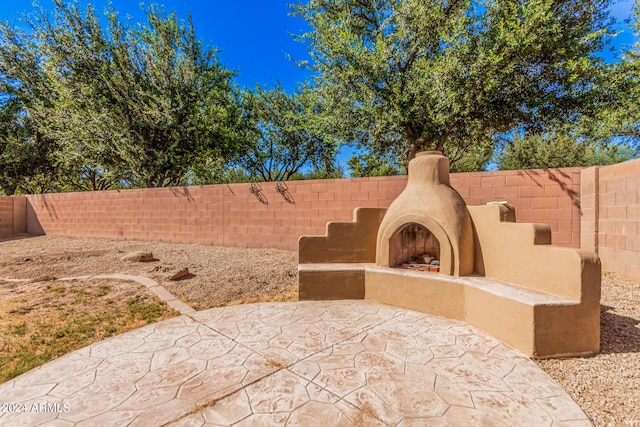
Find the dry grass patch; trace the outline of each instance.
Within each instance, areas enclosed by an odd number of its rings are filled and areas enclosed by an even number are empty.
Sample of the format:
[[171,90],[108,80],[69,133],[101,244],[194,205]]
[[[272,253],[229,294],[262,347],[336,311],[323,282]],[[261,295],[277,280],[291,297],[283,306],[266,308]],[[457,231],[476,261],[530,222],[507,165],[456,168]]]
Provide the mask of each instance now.
[[51,360],[93,343],[138,327],[178,315],[177,312],[151,294],[143,285],[133,282],[110,280],[90,280],[27,282],[6,282],[0,280],[0,382],[4,382]]
[[294,289],[280,295],[263,294],[261,295],[235,300],[228,302],[220,302],[212,303],[212,307],[233,306],[247,304],[270,302],[291,302],[298,301],[298,290]]

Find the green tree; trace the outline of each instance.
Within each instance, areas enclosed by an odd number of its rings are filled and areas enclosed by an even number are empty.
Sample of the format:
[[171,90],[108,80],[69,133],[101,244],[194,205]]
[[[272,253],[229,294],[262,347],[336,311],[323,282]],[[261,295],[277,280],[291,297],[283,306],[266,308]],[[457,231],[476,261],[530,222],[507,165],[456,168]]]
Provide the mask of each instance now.
[[310,180],[333,179],[339,179],[344,178],[344,171],[339,165],[331,166],[331,169],[321,168],[313,168],[309,170],[301,172],[297,172],[290,177],[290,180]]
[[291,179],[304,168],[309,166],[328,175],[336,173],[335,156],[337,151],[335,139],[331,138],[325,122],[326,110],[317,93],[311,87],[303,87],[292,94],[286,93],[280,85],[268,91],[258,86],[253,92],[247,92],[245,96],[244,107],[254,130],[253,142],[240,159],[240,164],[251,176],[264,181],[278,181]]
[[508,141],[497,157],[498,168],[505,170],[555,168],[566,167],[602,165],[617,163],[628,160],[640,154],[638,149],[623,143],[613,144],[609,143],[601,144],[592,140],[585,139],[565,131],[556,131],[542,134],[528,135],[518,134]]
[[453,149],[448,152],[451,162],[451,172],[473,172],[486,170],[487,166],[494,156],[494,151],[495,147],[492,140],[485,140],[484,143],[480,143],[476,145]]
[[46,171],[49,161],[46,148],[38,139],[28,117],[23,111],[20,101],[16,98],[5,95],[4,99],[0,106],[0,189],[7,195],[28,191],[29,185],[34,184],[34,180]]
[[621,143],[613,144],[612,142],[607,144],[596,144],[588,147],[585,157],[585,166],[604,165],[609,165],[624,162],[636,158],[640,155],[640,148],[637,144]]
[[299,37],[309,44],[311,57],[310,65],[315,71],[333,115],[333,127],[345,141],[354,142],[375,157],[392,156],[404,165],[418,150],[431,149],[441,150],[455,162],[473,147],[488,147],[494,145],[494,136],[519,128],[532,132],[554,123],[576,119],[584,109],[592,103],[591,85],[602,61],[594,54],[601,49],[608,33],[607,8],[609,0],[491,0],[480,2],[449,0],[428,1],[420,0],[309,0],[293,6],[294,14],[305,19],[313,30]]
[[570,167],[584,165],[587,148],[586,144],[577,142],[574,138],[565,134],[552,133],[554,134],[518,135],[513,137],[498,156],[498,169],[507,170]]
[[220,158],[202,156],[196,163],[192,164],[189,174],[191,175],[188,180],[189,184],[198,185],[220,184],[231,183],[247,183],[255,181],[245,170],[233,162],[227,162]]
[[353,177],[368,177],[401,175],[403,172],[403,168],[397,157],[392,155],[387,154],[386,156],[378,156],[366,151],[365,152],[357,154],[351,157],[347,163],[350,169],[350,175]]
[[37,117],[43,106],[47,105],[50,93],[41,64],[41,54],[35,47],[33,40],[23,35],[12,26],[0,22],[0,166],[1,186],[6,194],[55,191],[59,188],[57,163],[55,157],[57,145],[39,130]]
[[191,167],[205,156],[231,158],[237,154],[240,142],[235,131],[241,117],[238,99],[232,86],[233,73],[221,66],[213,49],[204,48],[196,36],[191,19],[186,22],[154,5],[146,9],[147,23],[135,26],[125,25],[113,9],[106,14],[107,24],[104,30],[90,5],[84,13],[75,4],[54,0],[55,11],[52,17],[44,13],[31,22],[32,36],[22,34],[11,25],[5,24],[0,29],[3,39],[0,55],[0,69],[17,91],[25,91],[31,100],[28,111],[40,133],[59,144],[59,164],[73,176],[69,183],[77,188],[106,188],[126,182],[147,187],[174,185],[186,182]]
[[[610,64],[597,81],[596,89],[598,103],[591,113],[581,122],[581,133],[599,142],[605,152],[609,150],[618,150],[615,146],[611,149],[606,146],[614,137],[616,141],[623,140],[628,148],[636,149],[640,148],[640,43],[636,42],[630,49],[622,54],[618,61]],[[634,24],[636,35],[640,34],[640,5],[637,1],[633,13]]]

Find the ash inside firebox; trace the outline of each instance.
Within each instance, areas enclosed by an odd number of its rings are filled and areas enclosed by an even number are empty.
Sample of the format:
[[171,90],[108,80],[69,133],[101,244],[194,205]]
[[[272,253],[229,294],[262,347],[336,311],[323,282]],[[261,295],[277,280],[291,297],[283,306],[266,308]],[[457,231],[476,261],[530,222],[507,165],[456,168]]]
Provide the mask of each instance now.
[[413,257],[407,262],[401,264],[401,267],[406,268],[420,270],[422,271],[439,272],[440,267],[440,261],[436,259],[436,258],[429,254],[424,254],[417,256]]

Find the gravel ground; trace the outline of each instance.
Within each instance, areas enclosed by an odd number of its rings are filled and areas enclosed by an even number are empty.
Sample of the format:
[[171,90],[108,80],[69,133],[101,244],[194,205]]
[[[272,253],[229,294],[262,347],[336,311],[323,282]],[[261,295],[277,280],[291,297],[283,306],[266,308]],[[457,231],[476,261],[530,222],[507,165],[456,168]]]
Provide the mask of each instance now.
[[[144,275],[154,278],[170,291],[198,310],[211,307],[245,302],[297,300],[297,254],[289,250],[229,248],[149,242],[114,241],[97,239],[74,239],[52,236],[43,236],[0,241],[0,278],[23,278],[79,276],[106,273],[124,273]],[[562,385],[591,418],[596,426],[640,426],[640,283],[626,280],[607,273],[602,278],[601,323],[601,353],[590,358],[553,359],[537,361],[538,365]],[[151,251],[157,260],[150,263],[136,263],[120,259],[132,251]],[[175,282],[167,279],[170,271],[187,266],[191,274],[189,278]]]
[[552,359],[537,361],[538,365],[560,384],[583,409],[597,426],[640,426],[640,283],[623,279],[611,273],[604,273],[602,280],[601,317],[601,353],[591,358]]

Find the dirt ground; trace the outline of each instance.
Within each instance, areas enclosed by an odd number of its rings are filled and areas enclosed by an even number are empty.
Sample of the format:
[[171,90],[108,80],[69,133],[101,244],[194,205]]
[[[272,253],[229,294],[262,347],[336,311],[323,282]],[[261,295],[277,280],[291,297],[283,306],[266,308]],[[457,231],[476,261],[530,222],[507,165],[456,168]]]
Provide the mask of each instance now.
[[[232,248],[151,242],[117,241],[101,239],[76,239],[54,236],[40,236],[0,241],[0,278],[22,279],[74,277],[112,273],[123,273],[147,276],[157,281],[173,294],[197,310],[232,304],[262,301],[274,301],[297,300],[297,253],[285,250]],[[153,252],[155,260],[147,263],[127,261],[122,259],[127,254],[136,251]],[[168,280],[172,271],[185,267],[189,268],[190,276],[183,280],[175,281]]]

